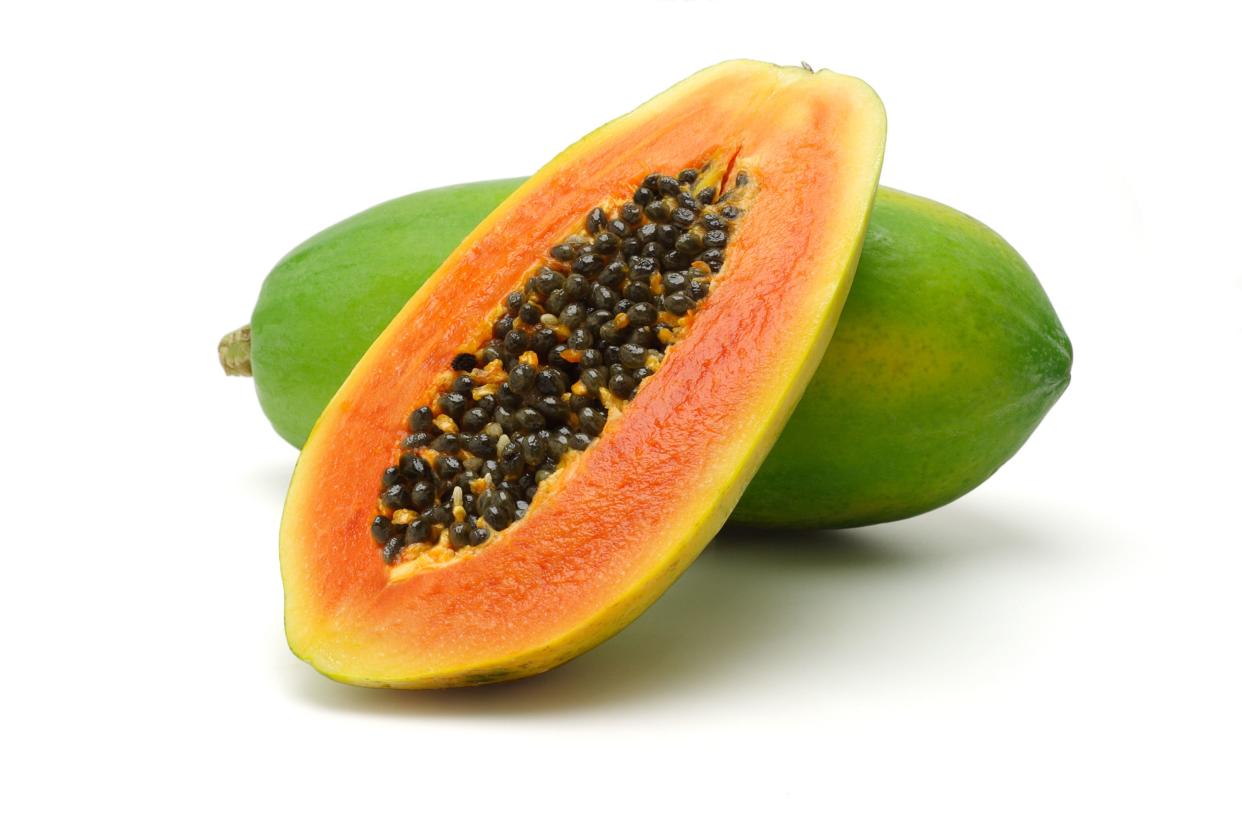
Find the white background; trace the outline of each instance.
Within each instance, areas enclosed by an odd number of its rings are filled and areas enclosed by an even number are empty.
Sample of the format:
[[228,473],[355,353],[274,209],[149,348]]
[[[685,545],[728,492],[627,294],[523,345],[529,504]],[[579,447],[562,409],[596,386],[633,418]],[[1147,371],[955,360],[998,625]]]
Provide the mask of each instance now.
[[[0,15],[0,260],[4,346],[2,652],[0,785],[7,824],[423,823],[976,825],[1239,825],[1239,698],[1242,298],[1238,28],[1223,4],[1178,3],[1155,14],[1138,4],[762,3],[445,4],[435,11],[413,4],[6,4]],[[649,613],[612,641],[554,673],[508,686],[418,695],[334,685],[291,656],[283,642],[275,528],[295,453],[265,425],[249,382],[222,377],[215,360],[216,338],[246,320],[262,277],[282,253],[319,228],[393,195],[460,181],[528,173],[584,133],[711,62],[740,56],[834,68],[869,80],[890,114],[884,183],[937,198],[986,220],[1024,253],[1045,284],[1076,347],[1073,385],[1020,455],[975,493],[938,512],[901,523],[831,535],[723,535]]]

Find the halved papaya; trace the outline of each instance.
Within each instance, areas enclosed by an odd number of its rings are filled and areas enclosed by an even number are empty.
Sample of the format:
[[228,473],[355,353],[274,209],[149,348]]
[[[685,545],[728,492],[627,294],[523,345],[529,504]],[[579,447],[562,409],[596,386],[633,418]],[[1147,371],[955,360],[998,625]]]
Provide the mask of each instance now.
[[716,532],[774,441],[827,346],[857,263],[882,160],[885,125],[883,106],[863,81],[831,73],[735,60],[703,71],[580,141],[531,178],[469,235],[370,347],[320,417],[300,457],[286,502],[280,541],[288,640],[293,651],[332,678],[361,685],[433,687],[503,681],[549,669],[605,639],[639,614],[683,571]]

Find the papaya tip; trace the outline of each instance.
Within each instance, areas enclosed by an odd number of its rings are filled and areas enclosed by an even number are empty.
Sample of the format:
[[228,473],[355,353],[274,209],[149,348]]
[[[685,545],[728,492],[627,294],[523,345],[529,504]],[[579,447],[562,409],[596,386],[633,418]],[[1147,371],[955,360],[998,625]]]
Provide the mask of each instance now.
[[218,347],[218,354],[220,363],[226,375],[231,376],[252,376],[251,360],[251,330],[249,325],[245,325],[225,335],[220,341]]

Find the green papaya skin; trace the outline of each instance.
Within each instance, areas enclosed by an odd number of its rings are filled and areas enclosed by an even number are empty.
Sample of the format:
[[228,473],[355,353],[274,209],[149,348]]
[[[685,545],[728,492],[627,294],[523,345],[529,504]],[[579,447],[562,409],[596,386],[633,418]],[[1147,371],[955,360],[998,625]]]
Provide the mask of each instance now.
[[926,512],[958,498],[983,482],[1021,447],[1070,382],[1072,347],[1042,287],[1022,257],[995,232],[969,216],[931,200],[882,187],[876,199],[855,281],[829,349],[785,429],[730,518],[751,525],[841,528],[897,520]]
[[[841,528],[908,518],[952,501],[982,483],[1020,448],[1070,382],[1071,345],[1039,281],[1015,250],[981,222],[934,201],[880,187],[851,293],[826,355],[780,438],[731,515],[731,522],[770,527]],[[250,362],[263,411],[281,436],[299,448],[325,405],[375,337],[451,251],[522,179],[469,183],[412,194],[373,207],[319,233],[287,254],[266,278],[251,319]]]

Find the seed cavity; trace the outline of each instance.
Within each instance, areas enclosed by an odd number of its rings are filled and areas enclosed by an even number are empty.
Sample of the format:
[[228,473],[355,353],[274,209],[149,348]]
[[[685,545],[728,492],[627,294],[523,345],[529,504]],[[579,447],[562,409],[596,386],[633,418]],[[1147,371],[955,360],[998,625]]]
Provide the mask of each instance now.
[[655,173],[645,176],[629,197],[585,211],[581,226],[555,246],[499,304],[489,338],[459,351],[424,402],[411,411],[389,467],[381,475],[378,504],[369,529],[394,580],[453,563],[477,550],[524,518],[538,496],[577,455],[588,450],[660,366],[669,351],[683,338],[699,307],[708,302],[745,197],[748,175],[738,171],[732,183],[722,180],[722,164],[709,163],[671,175]]

